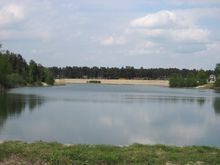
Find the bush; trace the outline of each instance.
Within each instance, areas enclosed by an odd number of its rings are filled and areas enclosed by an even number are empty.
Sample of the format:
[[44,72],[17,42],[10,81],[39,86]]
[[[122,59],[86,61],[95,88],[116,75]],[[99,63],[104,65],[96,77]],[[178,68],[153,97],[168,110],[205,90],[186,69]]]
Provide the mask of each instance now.
[[19,75],[15,73],[8,75],[7,78],[7,82],[9,83],[7,83],[9,86],[10,87],[22,86],[26,85],[26,81]]
[[180,75],[174,74],[174,76],[173,74],[169,80],[169,83],[170,87],[195,87],[199,85],[205,84],[206,82],[206,80],[200,80],[193,74],[188,74],[187,77],[183,77]]
[[90,80],[86,82],[89,83],[93,83],[98,84],[102,82],[98,80]]
[[48,76],[48,78],[47,76],[45,82],[49,85],[54,85],[54,81],[55,82],[53,77],[52,76]]
[[204,70],[200,70],[197,74],[197,81],[198,85],[202,85],[207,84],[207,81],[208,77]]
[[183,87],[184,85],[184,80],[182,76],[175,74],[174,75],[173,74],[169,80],[169,83],[170,87]]
[[55,83],[54,78],[50,70],[48,69],[44,69],[45,80],[45,84],[46,83],[49,85],[54,85],[54,81]]
[[220,78],[217,78],[217,79],[214,85],[216,85],[214,86],[220,88]]
[[184,86],[187,87],[196,87],[198,85],[197,82],[198,81],[195,75],[193,74],[188,74],[186,78],[185,79],[184,85],[185,84]]

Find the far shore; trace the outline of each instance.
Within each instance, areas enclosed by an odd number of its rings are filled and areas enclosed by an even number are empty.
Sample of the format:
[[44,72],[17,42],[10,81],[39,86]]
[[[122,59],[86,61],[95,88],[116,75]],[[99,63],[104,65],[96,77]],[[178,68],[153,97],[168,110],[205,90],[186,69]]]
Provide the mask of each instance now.
[[132,80],[124,79],[55,79],[55,85],[59,85],[72,84],[83,84],[87,83],[87,82],[92,80],[99,81],[102,83],[100,84],[104,84],[121,85],[148,85],[163,86],[168,87],[169,85],[169,81],[167,80],[146,80],[130,79]]

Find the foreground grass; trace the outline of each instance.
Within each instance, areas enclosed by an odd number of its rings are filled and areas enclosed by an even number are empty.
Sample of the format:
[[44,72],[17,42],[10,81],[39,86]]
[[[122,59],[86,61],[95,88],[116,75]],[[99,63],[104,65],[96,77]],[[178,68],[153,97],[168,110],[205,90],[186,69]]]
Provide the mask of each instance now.
[[55,143],[38,142],[32,143],[27,143],[16,141],[11,141],[0,144],[0,164],[50,164],[54,165],[59,164],[170,164],[168,165],[175,164],[220,164],[220,149],[218,148],[205,147],[201,146],[181,147],[158,145],[145,145],[135,144],[128,146],[121,147],[119,146],[97,145],[76,145],[66,146],[61,144]]

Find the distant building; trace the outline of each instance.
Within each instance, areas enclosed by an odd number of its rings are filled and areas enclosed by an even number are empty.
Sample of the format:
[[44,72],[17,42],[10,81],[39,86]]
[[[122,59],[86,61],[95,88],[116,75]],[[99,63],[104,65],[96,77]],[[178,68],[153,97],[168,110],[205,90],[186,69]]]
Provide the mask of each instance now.
[[212,75],[209,76],[209,81],[212,82],[216,81],[216,76],[212,74]]

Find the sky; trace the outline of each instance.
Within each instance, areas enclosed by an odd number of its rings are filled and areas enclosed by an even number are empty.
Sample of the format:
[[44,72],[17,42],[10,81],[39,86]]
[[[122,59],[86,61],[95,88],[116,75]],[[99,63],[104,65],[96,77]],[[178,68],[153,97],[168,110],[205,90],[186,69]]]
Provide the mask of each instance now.
[[177,67],[175,68],[202,69],[214,69],[216,63],[220,63],[220,0],[115,0],[22,0],[0,0],[0,42],[3,46],[3,48],[20,54],[28,61],[33,60],[46,66],[57,66],[61,67],[68,66],[93,66],[116,67],[129,66],[149,68],[154,68],[159,67],[164,68]]

